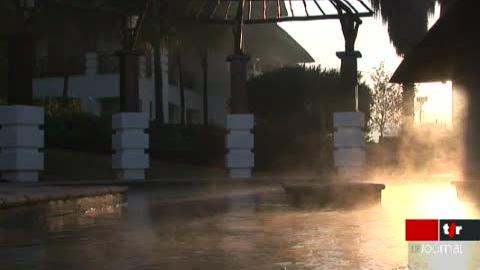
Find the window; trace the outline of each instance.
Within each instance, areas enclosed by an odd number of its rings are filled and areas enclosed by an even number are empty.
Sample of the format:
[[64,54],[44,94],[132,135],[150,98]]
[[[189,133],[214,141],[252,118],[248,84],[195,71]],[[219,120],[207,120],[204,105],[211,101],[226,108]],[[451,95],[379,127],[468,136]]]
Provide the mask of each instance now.
[[168,107],[169,117],[169,123],[172,124],[176,123],[180,123],[180,111],[179,106],[175,105],[176,104],[169,103]]
[[189,124],[199,124],[200,122],[200,111],[195,109],[187,109],[186,114],[186,123]]

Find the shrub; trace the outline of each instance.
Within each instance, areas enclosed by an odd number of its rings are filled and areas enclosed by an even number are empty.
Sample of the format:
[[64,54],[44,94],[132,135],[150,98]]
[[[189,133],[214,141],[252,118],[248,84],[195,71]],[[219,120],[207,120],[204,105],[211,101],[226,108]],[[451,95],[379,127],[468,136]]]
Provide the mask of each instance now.
[[[256,120],[255,135],[255,153],[256,167],[261,169],[288,170],[309,170],[325,172],[333,168],[333,147],[332,143],[333,133],[333,113],[340,111],[351,111],[353,93],[342,91],[340,74],[335,70],[324,70],[319,67],[309,68],[299,66],[278,69],[255,78],[247,83],[249,99]],[[365,84],[359,83],[359,110],[365,113],[367,120],[369,113],[369,89]]]
[[225,130],[219,127],[198,125],[190,125],[186,126],[169,124],[165,125],[152,124],[150,130],[150,150],[151,156],[164,160],[178,162],[207,166],[224,167],[225,142]]
[[57,147],[69,149],[74,149],[97,152],[111,152],[111,136],[112,132],[111,127],[111,116],[109,115],[97,116],[85,113],[77,113],[55,114],[46,114],[45,127],[45,141],[47,147]]
[[[222,167],[224,163],[224,129],[216,127],[196,125],[180,126],[182,125],[159,125],[152,122],[149,130],[150,140],[149,152],[152,157],[171,162],[177,162],[188,163],[198,165]],[[80,150],[92,152],[107,153],[111,153],[111,138],[112,134],[111,123],[111,115],[96,116],[91,114],[81,113],[70,113],[62,115],[47,115],[45,125],[46,146]]]
[[34,100],[34,104],[44,107],[45,111],[46,117],[63,117],[67,115],[80,114],[81,112],[81,104],[80,99],[74,98],[50,97],[43,98]]

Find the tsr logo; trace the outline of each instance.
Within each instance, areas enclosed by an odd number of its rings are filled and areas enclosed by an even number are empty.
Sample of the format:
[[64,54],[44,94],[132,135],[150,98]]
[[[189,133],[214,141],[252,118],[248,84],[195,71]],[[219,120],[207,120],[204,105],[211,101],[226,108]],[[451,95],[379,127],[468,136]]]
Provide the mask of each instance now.
[[449,238],[452,239],[453,239],[455,235],[460,235],[461,229],[462,231],[462,226],[457,226],[455,222],[448,224],[449,223],[445,223],[443,226],[443,231],[446,236],[447,234]]

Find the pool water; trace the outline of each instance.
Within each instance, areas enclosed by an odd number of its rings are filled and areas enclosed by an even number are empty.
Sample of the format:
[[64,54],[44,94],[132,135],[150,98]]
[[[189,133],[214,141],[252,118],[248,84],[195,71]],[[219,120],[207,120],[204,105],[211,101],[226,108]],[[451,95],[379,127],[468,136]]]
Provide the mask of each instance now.
[[456,198],[455,188],[446,183],[431,184],[416,184],[388,185],[384,191],[381,206],[360,210],[301,210],[288,206],[282,189],[278,187],[256,188],[201,189],[148,187],[134,188],[129,191],[128,200],[122,196],[108,196],[65,202],[58,202],[37,206],[0,210],[0,269],[342,269],[407,269],[407,243],[405,239],[404,224],[406,218],[478,218],[478,210],[474,205],[461,202]]

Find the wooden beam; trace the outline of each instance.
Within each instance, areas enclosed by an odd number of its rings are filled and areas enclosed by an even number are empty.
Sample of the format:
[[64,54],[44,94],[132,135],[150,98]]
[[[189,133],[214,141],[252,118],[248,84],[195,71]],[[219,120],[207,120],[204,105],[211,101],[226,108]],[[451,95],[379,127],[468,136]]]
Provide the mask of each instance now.
[[228,16],[229,12],[232,2],[230,1],[228,1],[228,4],[226,8],[224,19],[227,20],[228,20]]
[[212,12],[210,13],[209,17],[211,20],[214,16],[217,10],[219,5],[220,5],[220,0],[217,0],[217,3],[214,8]]
[[263,19],[266,19],[267,17],[267,4],[266,0],[263,0],[263,9],[262,7],[263,11]]
[[281,16],[281,11],[280,0],[277,0],[277,18],[280,18]]
[[372,12],[373,14],[373,11],[369,6],[365,4],[363,0],[356,0],[361,3],[362,6],[366,9],[367,9],[368,12]]
[[304,7],[304,11],[305,9],[306,16],[310,16],[309,15],[307,8],[307,5],[305,0],[302,0]]
[[320,5],[317,1],[318,0],[313,0],[320,12],[324,15],[326,15],[326,14],[323,10]]
[[358,13],[358,11],[349,1],[343,0],[339,0],[341,1],[345,3],[346,3],[347,6],[351,8],[354,12],[354,13]]
[[294,13],[291,0],[289,0],[289,4],[292,18],[294,15],[295,17]]
[[[282,22],[297,21],[306,21],[319,20],[338,19],[349,15],[345,14],[337,15],[339,14],[329,14],[325,15],[314,15],[308,16],[282,17],[278,18],[274,17],[265,19],[252,19],[248,20],[248,19],[244,20],[244,24],[262,24]],[[235,21],[232,20],[226,21],[222,19],[201,19],[197,21],[205,23],[210,23],[222,25],[234,25]],[[357,16],[360,17],[370,17],[374,14],[370,13],[358,13]],[[192,19],[185,19],[188,20]]]

